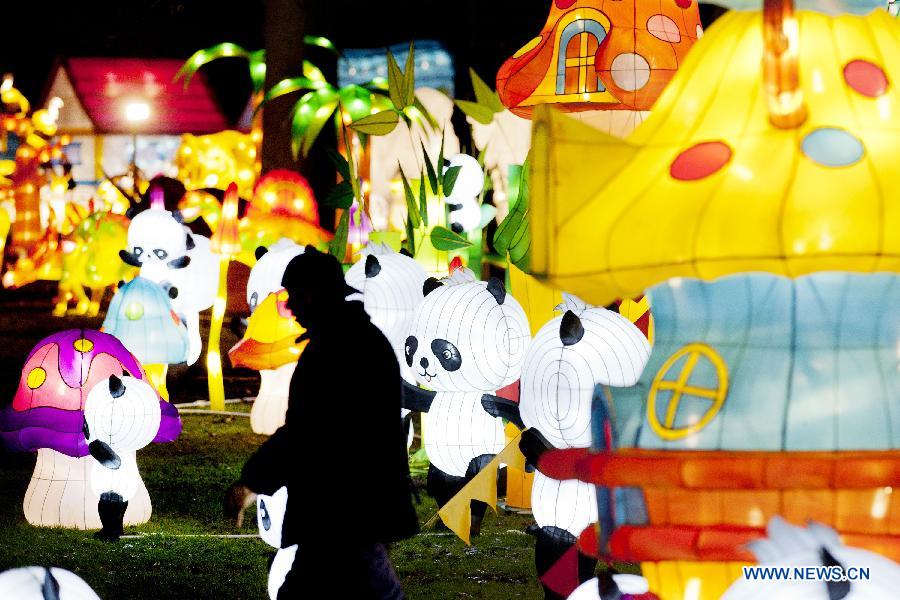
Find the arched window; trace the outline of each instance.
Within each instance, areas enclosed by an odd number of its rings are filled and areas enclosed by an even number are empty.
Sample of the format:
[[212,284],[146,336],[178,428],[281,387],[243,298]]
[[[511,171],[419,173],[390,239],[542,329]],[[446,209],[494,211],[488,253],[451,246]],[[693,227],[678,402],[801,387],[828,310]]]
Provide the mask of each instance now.
[[595,55],[600,45],[606,36],[606,31],[601,24],[594,20],[588,19],[579,19],[566,26],[559,39],[559,55],[557,73],[557,94],[593,93],[606,90],[597,76],[595,65]]

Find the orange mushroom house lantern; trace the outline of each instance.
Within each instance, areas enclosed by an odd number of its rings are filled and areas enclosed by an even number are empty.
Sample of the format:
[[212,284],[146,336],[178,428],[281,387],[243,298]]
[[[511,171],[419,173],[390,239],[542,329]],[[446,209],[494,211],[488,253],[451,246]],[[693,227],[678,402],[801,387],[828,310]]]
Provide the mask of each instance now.
[[656,340],[648,365],[635,387],[595,391],[592,448],[551,451],[540,459],[540,471],[556,479],[578,478],[598,485],[599,528],[581,535],[581,548],[607,558],[640,563],[651,590],[665,600],[717,600],[756,558],[747,545],[766,536],[766,524],[779,517],[800,526],[811,519],[835,530],[845,544],[900,560],[900,443],[898,356],[900,335],[900,179],[896,178],[900,68],[893,58],[900,49],[900,23],[885,11],[832,15],[794,8],[788,0],[765,0],[763,11],[730,11],[713,24],[660,97],[651,116],[626,140],[614,139],[543,107],[535,111],[530,213],[532,275],[597,304],[646,292],[653,307]]
[[535,105],[552,104],[566,112],[613,111],[605,115],[605,128],[611,132],[622,129],[623,123],[615,125],[617,119],[632,124],[640,123],[684,60],[686,53],[703,33],[696,0],[665,0],[661,2],[640,2],[636,0],[553,0],[548,19],[542,31],[502,65],[497,76],[497,90],[503,104],[519,116],[530,118]]

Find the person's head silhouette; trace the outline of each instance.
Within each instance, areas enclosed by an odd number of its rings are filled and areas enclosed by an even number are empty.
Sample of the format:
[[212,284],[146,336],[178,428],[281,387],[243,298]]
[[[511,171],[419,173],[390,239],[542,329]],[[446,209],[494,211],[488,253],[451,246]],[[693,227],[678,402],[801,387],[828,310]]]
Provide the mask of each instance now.
[[346,300],[347,295],[359,292],[346,284],[341,266],[335,257],[321,252],[312,246],[306,246],[305,251],[291,260],[284,273],[281,284],[288,293],[287,305],[300,325],[308,329]]

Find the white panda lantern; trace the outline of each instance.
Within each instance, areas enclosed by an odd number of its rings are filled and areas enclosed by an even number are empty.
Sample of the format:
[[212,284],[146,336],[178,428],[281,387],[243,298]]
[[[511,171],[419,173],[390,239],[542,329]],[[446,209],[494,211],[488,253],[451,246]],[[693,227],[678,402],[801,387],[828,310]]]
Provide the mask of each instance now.
[[282,531],[283,523],[286,512],[288,492],[286,487],[282,487],[270,496],[261,494],[257,496],[257,522],[261,539],[278,551],[270,567],[267,589],[271,600],[277,600],[278,593],[293,565],[298,546],[294,545],[282,549]]
[[[585,448],[591,445],[591,404],[596,385],[627,387],[636,384],[649,359],[650,345],[643,333],[629,320],[618,313],[586,304],[575,296],[564,294],[564,303],[555,308],[566,313],[551,320],[538,331],[525,358],[521,377],[519,410],[523,424],[539,432],[545,444],[557,448]],[[531,501],[533,514],[540,529],[537,533],[536,560],[539,570],[549,562],[542,555],[557,552],[560,547],[570,547],[584,529],[599,519],[595,486],[575,479],[560,481],[545,476],[538,469],[534,476]]]
[[637,600],[649,592],[649,583],[644,577],[638,575],[604,572],[599,575],[584,582],[569,595],[567,600]]
[[453,231],[459,234],[477,229],[481,222],[482,215],[478,198],[483,189],[485,177],[483,170],[477,159],[465,154],[459,154],[449,158],[447,166],[444,172],[451,167],[461,167],[450,195],[444,199],[450,212],[448,220]]
[[413,327],[416,311],[423,298],[423,285],[427,277],[425,270],[417,261],[407,255],[395,251],[386,244],[369,243],[362,253],[362,258],[347,271],[345,278],[349,286],[360,291],[361,295],[351,295],[348,300],[361,300],[374,325],[379,328],[392,345],[401,367],[401,373],[406,381],[415,381],[411,367],[406,364],[404,350],[406,339]]
[[187,364],[192,364],[198,360],[202,351],[202,344],[199,325],[199,313],[212,307],[217,294],[221,263],[218,256],[211,251],[209,238],[191,232],[184,226],[189,264],[184,269],[170,270],[168,278],[161,282],[169,291],[174,312],[185,322],[189,335],[189,351]]
[[831,528],[816,522],[809,522],[805,528],[792,525],[776,515],[767,524],[767,538],[751,542],[748,546],[761,565],[780,567],[821,567],[840,568],[845,572],[850,567],[864,567],[868,569],[868,578],[851,581],[840,581],[757,579],[740,578],[725,591],[720,600],[894,600],[900,595],[900,565],[883,556],[867,550],[846,546],[842,543],[838,534]]
[[[259,247],[256,251],[257,263],[252,267],[247,284],[247,302],[251,312],[251,320],[257,308],[268,296],[283,289],[282,282],[283,276],[289,262],[295,257],[304,252],[304,247],[286,238],[282,238],[269,247]],[[287,408],[290,382],[296,367],[296,360],[282,365],[275,369],[260,369],[260,388],[251,411],[251,428],[256,433],[270,435],[283,425]]]
[[425,285],[425,297],[417,310],[413,333],[405,342],[405,359],[419,384],[431,390],[428,401],[422,407],[406,404],[410,408],[425,409],[425,447],[432,465],[446,475],[459,478],[466,477],[473,459],[498,453],[505,445],[504,425],[496,413],[487,412],[504,400],[492,396],[496,391],[516,381],[519,377],[524,357],[531,338],[527,318],[522,308],[497,279],[486,282],[477,281],[471,270],[458,269],[441,283],[429,278]]
[[283,290],[282,281],[285,270],[292,259],[304,252],[304,247],[286,238],[281,238],[274,244],[268,247],[260,247],[256,249],[256,255],[257,261],[251,269],[247,284],[247,302],[251,312],[255,311],[257,306],[270,294]]
[[159,397],[156,392],[148,383],[127,375],[120,378],[113,375],[108,380],[93,387],[88,394],[84,410],[84,432],[90,453],[94,460],[91,466],[90,480],[92,490],[99,500],[98,505],[102,528],[97,535],[102,539],[117,539],[122,534],[123,518],[129,502],[137,491],[141,480],[136,460],[136,452],[150,444],[158,433],[162,416]]
[[182,223],[177,213],[153,207],[139,213],[132,218],[128,231],[128,249],[120,251],[120,256],[125,263],[140,268],[140,276],[160,284],[166,289],[172,301],[172,309],[185,322],[189,336],[189,348],[187,364],[193,364],[199,358],[202,348],[199,327],[199,312],[211,307],[216,297],[219,273],[219,259],[211,252],[208,238],[191,233]]
[[0,598],[11,600],[100,600],[99,596],[95,593],[87,583],[76,574],[64,569],[53,567],[28,566],[9,570],[0,573]]
[[[406,363],[404,351],[406,339],[413,326],[416,310],[423,298],[423,285],[427,277],[425,270],[416,260],[405,254],[396,252],[389,245],[370,242],[362,252],[362,258],[347,271],[345,279],[349,286],[361,292],[350,296],[347,300],[361,300],[374,325],[380,329],[392,346],[400,367],[401,375],[405,381],[414,382],[413,369]],[[411,421],[407,425],[407,448],[412,445],[414,434]],[[404,408],[400,413],[405,419],[410,411]]]

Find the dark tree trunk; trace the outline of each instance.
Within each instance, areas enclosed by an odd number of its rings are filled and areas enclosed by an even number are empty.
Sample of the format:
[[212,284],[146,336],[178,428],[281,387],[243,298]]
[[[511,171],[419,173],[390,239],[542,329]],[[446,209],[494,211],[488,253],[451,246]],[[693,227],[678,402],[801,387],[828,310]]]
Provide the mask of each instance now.
[[[267,66],[265,84],[266,91],[283,79],[302,75],[303,42],[306,26],[306,0],[265,0],[265,13],[264,34]],[[298,97],[296,93],[273,100],[265,105],[263,113],[262,172],[283,168],[299,171],[299,163],[293,157],[291,149],[290,112]]]

